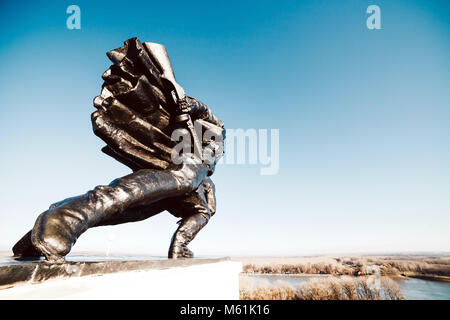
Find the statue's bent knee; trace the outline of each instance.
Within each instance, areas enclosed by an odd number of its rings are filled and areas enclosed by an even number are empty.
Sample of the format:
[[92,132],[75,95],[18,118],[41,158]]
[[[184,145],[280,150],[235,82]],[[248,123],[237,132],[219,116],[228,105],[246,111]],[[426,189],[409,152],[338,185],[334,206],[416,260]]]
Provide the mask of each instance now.
[[214,185],[210,179],[206,178],[202,185],[189,195],[173,200],[167,210],[176,216],[182,217],[182,219],[179,223],[179,226],[173,236],[169,249],[169,258],[190,258],[194,256],[193,252],[186,246],[193,240],[200,230],[207,224],[211,217],[215,212],[216,207],[215,202]]

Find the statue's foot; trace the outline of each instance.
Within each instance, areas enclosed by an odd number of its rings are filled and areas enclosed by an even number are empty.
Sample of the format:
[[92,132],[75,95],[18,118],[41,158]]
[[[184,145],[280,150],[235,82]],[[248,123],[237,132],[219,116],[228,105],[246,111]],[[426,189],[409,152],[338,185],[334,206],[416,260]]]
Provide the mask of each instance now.
[[31,240],[31,231],[30,231],[22,237],[14,246],[12,250],[13,250],[13,252],[14,256],[24,258],[38,258],[44,255],[34,247]]
[[185,246],[174,246],[169,252],[169,258],[171,259],[188,258],[192,258],[194,257],[194,253],[188,248]]
[[60,244],[55,243],[54,239],[45,239],[45,241],[41,241],[38,243],[34,243],[35,247],[37,247],[39,251],[41,251],[44,255],[48,263],[64,263],[65,261],[64,255],[59,254],[57,248],[60,247]]
[[48,262],[55,263],[61,263],[65,262],[64,256],[59,255],[51,252],[48,248],[42,249],[42,246],[38,246],[38,248],[34,245],[33,245],[31,237],[32,231],[30,231],[20,239],[15,245],[13,249],[14,256],[22,258],[39,258],[45,256]]
[[40,234],[42,235],[35,236],[33,240],[33,244],[39,251],[43,253],[47,261],[51,263],[65,263],[65,255],[70,251],[70,246],[65,239],[61,237],[57,234]]

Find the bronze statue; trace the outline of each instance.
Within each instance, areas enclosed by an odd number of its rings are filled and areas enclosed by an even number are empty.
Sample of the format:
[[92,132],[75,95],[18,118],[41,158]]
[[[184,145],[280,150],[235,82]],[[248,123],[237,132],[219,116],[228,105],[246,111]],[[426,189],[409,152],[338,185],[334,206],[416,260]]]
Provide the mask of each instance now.
[[[102,76],[104,82],[100,95],[94,99],[94,106],[98,109],[92,115],[93,132],[107,144],[102,151],[131,168],[133,173],[115,180],[106,186],[99,186],[83,195],[69,198],[54,204],[39,216],[33,228],[12,249],[16,256],[31,257],[44,255],[48,261],[61,262],[70,251],[80,235],[88,229],[97,226],[112,225],[143,220],[166,210],[180,219],[179,226],[172,238],[169,250],[169,258],[188,258],[194,255],[186,246],[207,223],[216,210],[214,183],[210,179],[218,160],[223,154],[223,145],[219,144],[225,137],[225,130],[222,122],[214,116],[210,109],[200,101],[185,95],[183,88],[177,83],[165,47],[155,43],[141,43],[136,37],[125,41],[124,46],[106,53],[113,64]],[[187,131],[192,139],[188,146],[194,153],[181,152],[178,163],[172,161],[178,143],[170,137],[175,129]],[[203,151],[207,150],[210,157],[203,157]],[[204,134],[207,130],[215,134]]]

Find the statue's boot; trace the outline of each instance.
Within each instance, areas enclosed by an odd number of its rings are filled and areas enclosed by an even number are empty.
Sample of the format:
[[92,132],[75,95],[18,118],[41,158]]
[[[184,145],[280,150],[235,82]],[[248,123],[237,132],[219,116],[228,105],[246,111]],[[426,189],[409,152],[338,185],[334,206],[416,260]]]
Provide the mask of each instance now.
[[31,235],[32,231],[31,230],[23,236],[14,246],[12,250],[15,256],[25,257],[30,258],[38,258],[42,256],[42,253],[34,247],[31,241]]
[[191,258],[195,255],[193,253],[187,246],[194,238],[201,229],[207,224],[209,220],[209,216],[205,215],[201,213],[197,213],[181,220],[180,221],[179,226],[172,238],[169,250],[169,258],[177,259],[180,258]]
[[163,171],[144,169],[115,180],[109,186],[99,186],[83,195],[67,199],[54,205],[38,217],[31,234],[31,240],[34,247],[45,255],[48,261],[59,262],[64,261],[64,256],[68,254],[80,235],[91,227],[101,224],[101,220],[106,220],[134,206],[143,206],[148,205],[168,197],[174,197],[189,193],[196,189],[206,176],[208,168],[201,164],[185,162],[180,170],[175,171],[169,170]]

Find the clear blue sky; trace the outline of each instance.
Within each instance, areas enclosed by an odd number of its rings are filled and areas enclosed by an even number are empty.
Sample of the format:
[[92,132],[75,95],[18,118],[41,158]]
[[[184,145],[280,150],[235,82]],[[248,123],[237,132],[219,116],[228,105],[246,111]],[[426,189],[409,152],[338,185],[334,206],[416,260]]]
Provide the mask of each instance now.
[[[306,1],[65,1],[14,1],[0,3],[0,134],[1,155],[0,160],[0,250],[9,250],[17,239],[32,227],[37,216],[53,202],[81,193],[129,172],[127,168],[100,152],[103,142],[92,133],[90,115],[94,110],[91,99],[100,93],[101,74],[111,65],[104,52],[122,45],[124,40],[137,35],[142,41],[161,42],[168,48],[178,80],[188,93],[207,103],[229,128],[280,129],[280,172],[275,176],[260,176],[258,165],[221,165],[214,176],[217,189],[218,212],[190,246],[198,255],[275,255],[316,254],[336,252],[450,251],[450,5],[448,1],[310,0]],[[144,222],[89,230],[75,246],[74,251],[105,251],[109,238],[113,238],[111,252],[165,254],[177,219],[165,213]],[[66,9],[71,3],[81,7],[81,30],[67,30]],[[381,7],[381,30],[368,30],[366,9],[371,3]]]

